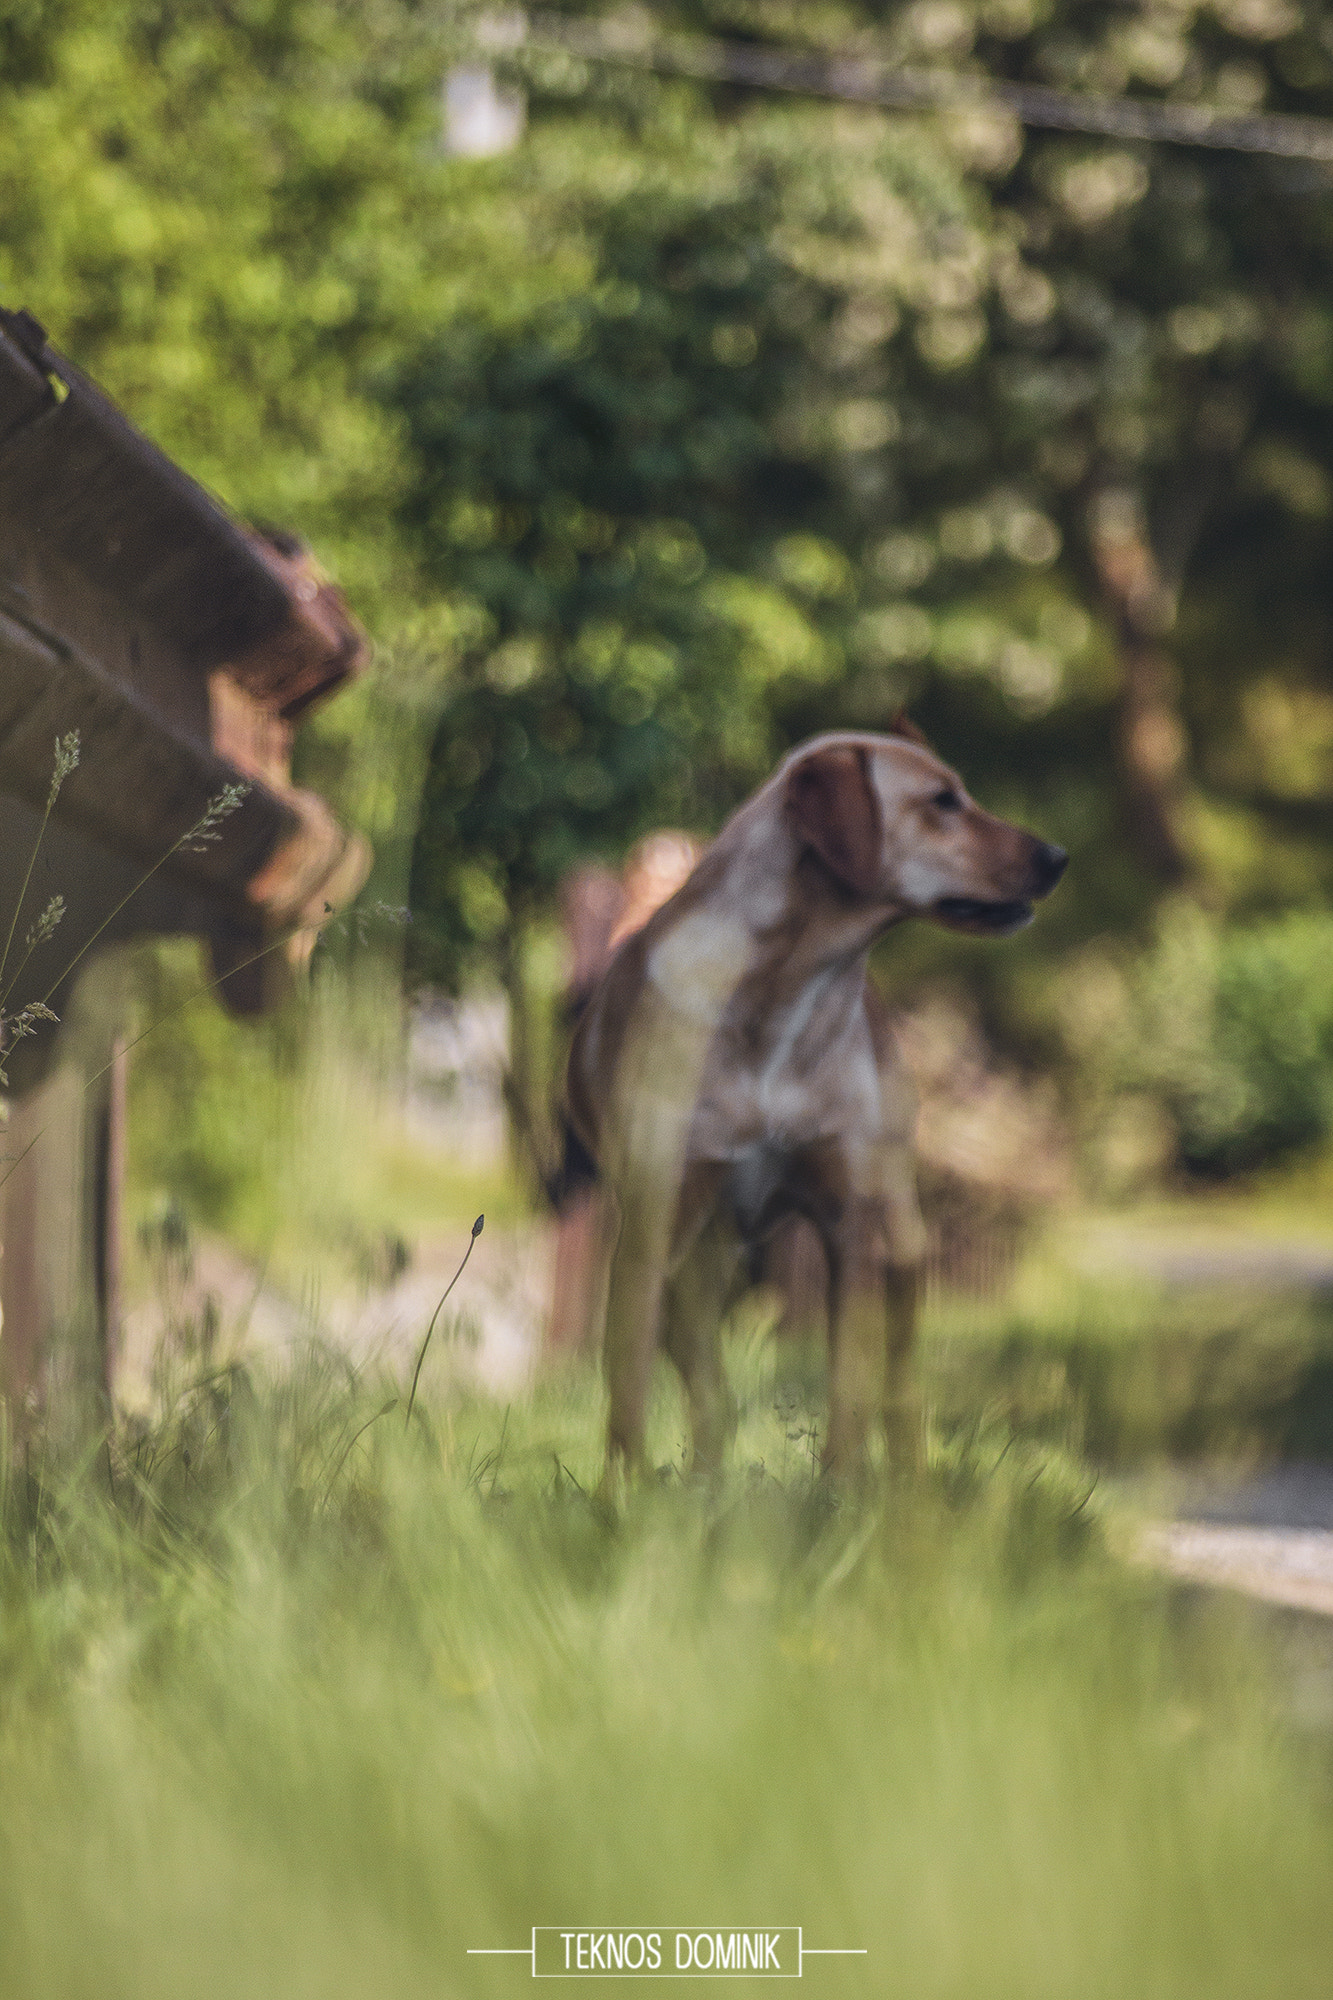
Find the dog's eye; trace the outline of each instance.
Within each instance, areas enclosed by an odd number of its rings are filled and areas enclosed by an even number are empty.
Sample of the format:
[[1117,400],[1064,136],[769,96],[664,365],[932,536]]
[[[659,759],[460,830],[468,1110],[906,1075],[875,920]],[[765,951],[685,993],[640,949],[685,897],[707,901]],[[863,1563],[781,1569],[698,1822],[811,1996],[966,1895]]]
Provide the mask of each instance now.
[[955,811],[962,809],[962,800],[958,793],[951,788],[945,788],[933,796],[931,802],[935,807],[947,811]]

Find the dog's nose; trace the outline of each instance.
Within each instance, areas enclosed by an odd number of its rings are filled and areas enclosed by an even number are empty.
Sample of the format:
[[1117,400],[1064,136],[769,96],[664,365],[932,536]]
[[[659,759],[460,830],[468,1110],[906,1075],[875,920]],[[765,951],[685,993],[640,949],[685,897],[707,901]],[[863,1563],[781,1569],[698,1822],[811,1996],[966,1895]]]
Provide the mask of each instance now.
[[1034,871],[1040,884],[1038,893],[1044,894],[1053,889],[1067,866],[1068,858],[1067,852],[1053,843],[1040,842],[1034,857]]

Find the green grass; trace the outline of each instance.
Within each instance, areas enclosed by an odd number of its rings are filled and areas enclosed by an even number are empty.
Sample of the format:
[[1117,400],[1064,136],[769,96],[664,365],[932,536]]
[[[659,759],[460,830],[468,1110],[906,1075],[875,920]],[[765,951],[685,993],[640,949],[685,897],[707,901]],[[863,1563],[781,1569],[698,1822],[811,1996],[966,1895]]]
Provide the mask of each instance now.
[[914,1491],[888,1484],[835,1507],[811,1475],[805,1384],[751,1334],[731,1354],[743,1412],[734,1468],[716,1491],[679,1478],[680,1404],[659,1386],[653,1443],[665,1475],[613,1517],[593,1503],[601,1403],[592,1377],[574,1371],[508,1411],[434,1391],[405,1432],[393,1385],[358,1380],[314,1350],[287,1380],[263,1383],[236,1371],[190,1390],[168,1420],[59,1479],[34,1453],[10,1466],[0,1569],[0,1992],[33,1999],[517,1994],[528,1989],[523,1959],[467,1957],[467,1946],[524,1945],[533,1924],[803,1924],[807,1945],[864,1946],[869,1956],[806,1964],[818,1993],[1002,2000],[1326,1995],[1333,1938],[1333,1802],[1328,1739],[1294,1735],[1261,1633],[1241,1606],[1185,1600],[1111,1558],[1080,1466],[1029,1444],[959,1432]]

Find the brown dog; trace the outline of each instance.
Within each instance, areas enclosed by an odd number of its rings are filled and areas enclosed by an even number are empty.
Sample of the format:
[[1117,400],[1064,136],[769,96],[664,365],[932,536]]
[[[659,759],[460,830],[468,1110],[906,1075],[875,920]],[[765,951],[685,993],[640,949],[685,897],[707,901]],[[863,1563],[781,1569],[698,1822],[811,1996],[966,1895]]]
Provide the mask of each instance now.
[[567,1090],[573,1121],[617,1198],[620,1225],[611,1265],[604,1355],[610,1398],[608,1471],[642,1466],[650,1365],[660,1342],[680,1371],[689,1398],[696,1468],[716,1466],[734,1419],[718,1355],[717,1329],[746,1250],[793,1210],[808,1217],[821,1235],[829,1264],[830,1408],[823,1463],[837,1473],[861,1461],[874,1412],[882,1410],[894,1444],[911,1444],[909,1366],[922,1235],[911,1162],[912,1103],[878,1009],[867,1003],[869,947],[888,926],[913,915],[976,934],[1008,935],[1031,919],[1033,902],[1053,888],[1067,862],[1063,851],[984,812],[908,722],[889,735],[835,734],[802,745],[726,824],[684,885],[620,950],[584,1012],[571,1052]]

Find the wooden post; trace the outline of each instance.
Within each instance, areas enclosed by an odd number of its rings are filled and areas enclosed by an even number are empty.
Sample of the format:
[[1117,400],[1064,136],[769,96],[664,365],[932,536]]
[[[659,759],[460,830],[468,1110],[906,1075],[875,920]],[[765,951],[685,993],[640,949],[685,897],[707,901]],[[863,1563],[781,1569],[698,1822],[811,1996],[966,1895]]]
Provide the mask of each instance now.
[[118,1307],[118,1247],[124,1121],[123,1090],[116,1077],[125,969],[122,954],[112,951],[90,962],[78,980],[59,1029],[55,1060],[44,1078],[12,1096],[3,1144],[5,1181],[0,1189],[0,1385],[9,1405],[11,1430],[20,1436],[40,1424],[56,1447],[81,1447],[97,1435],[109,1412]]
[[124,1033],[114,1034],[104,1114],[99,1121],[96,1168],[98,1181],[96,1212],[100,1227],[96,1261],[102,1325],[102,1389],[108,1413],[113,1409],[116,1372],[120,1356],[122,1336],[122,1251],[123,1203],[127,1148],[128,1052]]

